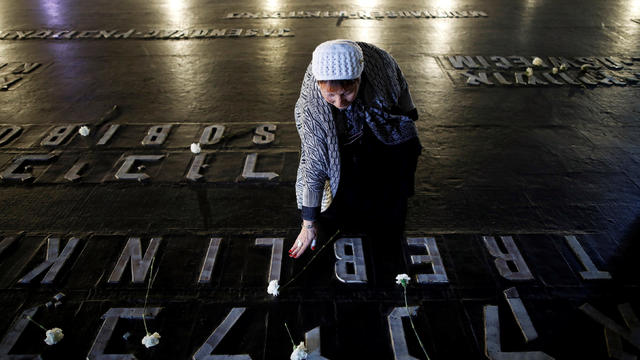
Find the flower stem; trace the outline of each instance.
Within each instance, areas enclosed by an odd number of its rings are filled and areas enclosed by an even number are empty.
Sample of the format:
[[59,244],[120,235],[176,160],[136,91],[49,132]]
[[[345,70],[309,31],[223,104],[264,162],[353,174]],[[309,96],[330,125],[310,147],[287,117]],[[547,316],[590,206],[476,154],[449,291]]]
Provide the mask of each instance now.
[[149,335],[149,333],[146,322],[145,316],[147,303],[150,289],[152,285],[153,280],[155,280],[155,278],[153,275],[153,265],[155,260],[155,256],[154,256],[151,261],[150,267],[150,271],[148,284],[146,292],[142,315],[143,324],[145,329],[146,335]]
[[340,230],[337,230],[325,244],[318,251],[309,261],[303,268],[300,272],[299,272],[291,279],[286,283],[284,285],[280,286],[280,289],[284,288],[298,278],[308,267],[314,260],[323,250],[326,246],[333,242],[337,236],[340,232]]
[[286,322],[284,324],[287,331],[290,339],[295,350],[296,346],[291,334]]
[[407,296],[406,285],[403,285],[404,291],[405,308],[407,312],[410,322],[411,325],[415,335],[427,359],[427,360],[431,360],[427,352],[426,351],[424,346],[418,334],[409,311],[407,300]]
[[46,331],[49,329],[47,329],[42,325],[34,320],[33,319],[31,316],[26,316],[27,319],[35,324],[44,330]]

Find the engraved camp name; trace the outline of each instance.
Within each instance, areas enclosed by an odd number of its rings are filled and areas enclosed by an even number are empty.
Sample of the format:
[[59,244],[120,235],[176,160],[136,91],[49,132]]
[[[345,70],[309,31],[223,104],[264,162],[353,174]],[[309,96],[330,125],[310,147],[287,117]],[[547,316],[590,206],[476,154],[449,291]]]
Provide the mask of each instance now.
[[154,39],[173,40],[196,39],[233,38],[243,38],[260,37],[264,38],[273,37],[294,37],[294,32],[288,28],[251,28],[249,29],[239,28],[221,29],[161,29],[143,30],[129,29],[125,31],[121,31],[116,29],[110,30],[53,30],[49,29],[31,30],[0,30],[0,40],[34,40],[43,39],[66,40],[108,40],[145,39],[150,40]]
[[366,11],[362,10],[348,11],[344,10],[334,11],[320,11],[316,10],[308,11],[272,11],[250,12],[231,12],[226,15],[226,19],[251,19],[284,18],[335,18],[358,19],[379,19],[388,18],[392,19],[399,18],[422,18],[426,19],[435,18],[481,18],[488,17],[487,12],[476,10],[464,10],[431,9],[427,10],[408,10],[386,11]]
[[640,86],[640,56],[625,57],[605,56],[575,57],[542,57],[534,64],[535,56],[485,56],[451,55],[438,57],[437,60],[454,83],[461,86],[517,86],[521,87],[534,86],[552,87],[563,86],[597,87],[622,86]]
[[[36,125],[28,126],[0,125],[0,146],[16,153],[10,163],[0,168],[0,183],[60,183],[77,182],[100,183],[114,181],[124,182],[157,180],[161,182],[197,181],[216,182],[273,181],[293,181],[298,161],[298,140],[294,126],[290,122],[285,125],[256,123],[252,124],[167,124],[149,125],[107,124],[97,129],[92,128],[90,136],[84,137],[78,134],[79,124],[58,125],[53,127]],[[166,161],[185,164],[185,171],[173,172],[164,170],[162,164]],[[201,144],[202,151],[194,155],[190,150],[191,141]],[[239,164],[237,171],[230,171],[225,164]],[[189,135],[180,137],[170,144],[172,134]],[[28,136],[39,129],[44,131],[38,136]],[[136,145],[140,146],[136,151],[131,147]],[[57,149],[65,150],[48,152]]]
[[[85,247],[84,243],[96,241],[93,237],[87,239],[70,235],[67,240],[59,236],[47,236],[42,242],[35,236],[27,236],[23,232],[16,236],[0,237],[0,266],[11,254],[25,258],[22,265],[13,265],[16,270],[17,284],[28,284],[34,282],[42,284],[54,284],[62,271],[83,271],[70,259],[91,255],[79,250]],[[143,284],[147,278],[153,257],[163,258],[161,244],[175,239],[166,239],[161,236],[131,236],[119,247],[117,259],[106,260],[113,264],[109,276],[104,280],[109,284],[120,284],[127,270],[131,269],[129,283]],[[432,236],[414,236],[403,239],[409,258],[409,265],[418,284],[446,284],[450,282],[443,259],[450,263],[440,252],[436,238]],[[503,279],[518,282],[535,281],[530,262],[526,261],[516,242],[521,239],[510,236],[495,236],[485,235],[480,237],[484,249],[492,258],[493,267]],[[371,264],[367,262],[362,238],[343,236],[336,239],[332,245],[335,258],[334,271],[336,280],[348,284],[367,283]],[[264,252],[269,258],[269,262],[265,269],[265,285],[274,280],[280,281],[284,263],[284,252],[295,239],[270,236],[251,239],[248,251]],[[571,251],[576,262],[572,265],[566,264],[585,281],[596,280],[608,280],[612,278],[610,272],[599,269],[583,246],[583,242],[576,235],[558,235],[567,249]],[[216,236],[199,240],[202,260],[199,270],[198,279],[183,279],[193,285],[210,283],[222,245],[227,242],[238,242],[238,237],[230,236]],[[20,242],[28,242],[34,251],[42,254],[41,261],[27,254],[16,254]],[[468,242],[474,242],[478,236],[469,235]]]
[[[28,259],[15,274],[20,277],[18,284],[25,285],[38,282],[46,286],[62,282],[56,280],[61,272],[81,272],[73,258],[87,255],[87,251],[81,251],[83,239],[71,235],[60,253],[61,237],[48,236],[38,247],[46,247],[46,255],[24,257]],[[151,275],[153,258],[163,258],[161,244],[165,239],[159,236],[153,237],[143,247],[142,238],[131,236],[121,248],[115,264],[105,271],[111,275],[99,281],[115,286],[124,283],[143,285]],[[448,284],[449,280],[435,237],[407,237],[404,242],[408,248],[414,278],[419,285]],[[511,236],[492,236],[486,235],[482,237],[485,249],[492,258],[496,271],[505,279],[519,283],[535,280],[528,264]],[[335,256],[335,278],[346,284],[358,284],[367,283],[367,263],[361,237],[340,237],[332,245]],[[106,345],[113,333],[119,319],[141,320],[144,315],[153,320],[163,308],[159,307],[144,308],[109,308],[102,317],[103,322],[87,355],[88,359],[126,359],[133,358],[120,354],[106,354]],[[500,318],[497,305],[485,304],[483,308],[484,336],[484,351],[489,359],[554,359],[542,351],[503,351],[500,333]],[[640,349],[640,343],[630,335],[638,329],[637,321],[629,321],[637,318],[628,304],[621,305],[621,312],[631,331],[621,326],[587,303],[578,308],[603,326],[608,339],[615,338],[613,345],[608,344],[609,352],[613,349],[622,350],[622,338]],[[265,263],[265,285],[272,280],[281,280],[285,242],[289,243],[294,240],[280,237],[262,237],[252,240],[250,251],[270,253],[268,268]],[[402,318],[415,315],[420,306],[393,307],[386,317],[394,359],[410,359]],[[194,287],[200,287],[211,283],[220,253],[221,244],[237,240],[223,237],[210,237],[208,243],[202,240],[201,253],[204,257],[200,263],[198,279],[190,279]],[[598,269],[584,249],[580,240],[574,235],[563,235],[564,242],[580,265],[572,266],[572,270],[579,273],[583,280],[611,280],[609,272]],[[514,286],[503,291],[504,297],[518,325],[525,343],[535,340],[539,335],[523,300]],[[193,349],[193,359],[210,359],[217,345],[247,308],[234,306],[227,316],[200,347]],[[0,343],[0,357],[7,357],[28,324],[26,316],[35,317],[40,307],[34,307],[25,310],[18,316]],[[16,255],[17,243],[24,241],[21,234],[0,239],[0,261]],[[306,343],[313,358],[322,359],[320,355],[320,327],[315,327],[306,334]],[[172,267],[163,267],[161,260],[158,271],[173,271]],[[246,359],[251,357],[245,355],[223,356],[229,358]],[[130,270],[130,280],[123,280],[123,275]],[[414,265],[423,265],[419,271]],[[430,267],[424,271],[424,264]]]

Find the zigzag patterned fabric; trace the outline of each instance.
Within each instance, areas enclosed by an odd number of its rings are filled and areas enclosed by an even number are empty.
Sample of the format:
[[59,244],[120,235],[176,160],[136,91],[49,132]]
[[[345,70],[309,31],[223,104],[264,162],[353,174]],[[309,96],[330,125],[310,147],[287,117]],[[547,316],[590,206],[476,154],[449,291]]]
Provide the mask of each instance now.
[[[337,132],[330,105],[324,100],[312,72],[311,63],[307,68],[303,81],[299,98],[296,103],[294,114],[296,125],[301,141],[301,151],[296,183],[296,195],[298,208],[321,206],[321,211],[326,211],[337,191],[340,178],[340,157]],[[391,114],[394,112],[407,113],[415,108],[411,98],[405,78],[393,57],[383,50],[371,44],[358,42],[364,54],[364,71],[367,84],[363,88],[365,92],[363,98],[365,103],[362,115],[375,136],[386,145],[399,144],[418,136],[413,120],[406,116]]]

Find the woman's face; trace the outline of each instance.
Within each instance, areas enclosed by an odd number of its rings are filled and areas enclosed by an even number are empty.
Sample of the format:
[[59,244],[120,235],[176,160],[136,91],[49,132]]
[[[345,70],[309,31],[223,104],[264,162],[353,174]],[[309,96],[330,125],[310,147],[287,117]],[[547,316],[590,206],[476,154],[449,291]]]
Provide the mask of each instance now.
[[354,85],[346,88],[341,86],[336,86],[332,87],[327,83],[319,83],[318,85],[320,89],[322,95],[325,100],[332,105],[341,110],[346,109],[355,99],[357,95],[360,83],[360,79],[357,79]]

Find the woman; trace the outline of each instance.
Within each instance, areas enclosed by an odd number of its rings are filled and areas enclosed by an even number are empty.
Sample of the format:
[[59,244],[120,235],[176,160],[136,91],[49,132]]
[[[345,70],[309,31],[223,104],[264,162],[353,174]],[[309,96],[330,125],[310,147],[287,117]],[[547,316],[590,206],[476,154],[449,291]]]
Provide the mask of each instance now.
[[391,229],[403,231],[407,198],[413,194],[413,180],[417,159],[421,149],[414,122],[418,117],[405,79],[395,60],[386,52],[370,44],[345,40],[333,40],[322,43],[314,50],[312,60],[305,74],[300,95],[295,107],[295,121],[301,141],[301,154],[296,183],[297,203],[302,212],[303,224],[297,240],[289,251],[291,257],[298,258],[316,239],[320,214],[334,221],[341,230],[374,232]]

